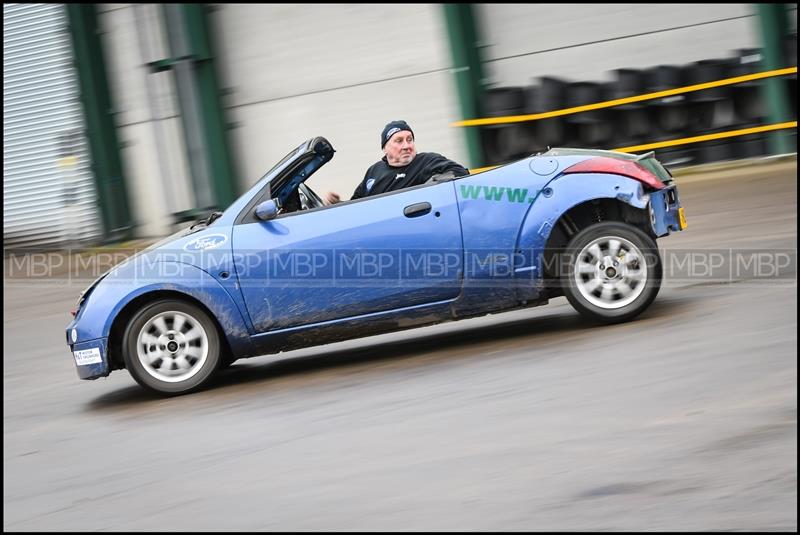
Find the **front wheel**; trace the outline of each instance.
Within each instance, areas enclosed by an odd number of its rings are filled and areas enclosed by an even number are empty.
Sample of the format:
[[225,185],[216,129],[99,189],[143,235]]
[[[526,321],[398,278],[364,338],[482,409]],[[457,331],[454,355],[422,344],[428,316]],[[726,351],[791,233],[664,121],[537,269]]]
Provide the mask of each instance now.
[[210,379],[220,364],[220,342],[215,324],[205,312],[195,305],[178,300],[159,300],[145,306],[132,317],[124,335],[123,356],[127,369],[138,383],[148,389],[167,395],[184,394],[198,389]]
[[629,320],[641,313],[651,304],[659,291],[662,279],[662,263],[655,241],[641,230],[628,224],[613,222],[602,222],[586,228],[572,238],[564,255],[565,265],[562,282],[565,295],[575,309],[588,318],[604,323],[616,323]]

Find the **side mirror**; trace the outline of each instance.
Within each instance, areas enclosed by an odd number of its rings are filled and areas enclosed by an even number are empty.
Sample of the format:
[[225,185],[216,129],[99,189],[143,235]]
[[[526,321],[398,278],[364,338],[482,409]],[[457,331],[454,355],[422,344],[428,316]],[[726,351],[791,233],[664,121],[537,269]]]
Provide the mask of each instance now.
[[259,220],[266,221],[274,219],[278,214],[280,208],[277,199],[270,199],[257,205],[255,209],[255,215]]

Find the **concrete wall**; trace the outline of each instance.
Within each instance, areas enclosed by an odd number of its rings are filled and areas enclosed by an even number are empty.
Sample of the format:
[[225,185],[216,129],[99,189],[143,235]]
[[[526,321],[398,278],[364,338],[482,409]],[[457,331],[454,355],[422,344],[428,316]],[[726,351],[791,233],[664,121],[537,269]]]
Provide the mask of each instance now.
[[100,26],[105,34],[104,41],[108,78],[122,152],[122,159],[136,235],[141,237],[162,236],[172,231],[172,213],[193,208],[194,202],[174,83],[171,72],[150,74],[146,62],[168,57],[160,26],[160,5],[100,4],[98,16]]
[[[231,124],[230,140],[238,176],[237,191],[244,191],[299,142],[316,135],[326,136],[337,150],[336,157],[308,182],[319,193],[332,189],[349,198],[367,167],[382,157],[378,136],[387,121],[405,118],[415,130],[419,150],[439,152],[464,163],[468,159],[463,131],[448,125],[461,118],[443,10],[441,4],[353,4],[349,5],[213,4],[210,20],[227,121]],[[485,38],[486,73],[496,86],[529,85],[541,76],[555,76],[578,80],[606,81],[612,69],[683,63],[727,55],[737,48],[758,47],[757,22],[750,4],[582,4],[480,4],[475,12]],[[131,203],[140,236],[161,236],[170,230],[171,213],[195,207],[172,73],[149,74],[146,62],[167,57],[159,5],[101,4],[100,22],[104,30],[110,81],[120,132],[126,176],[131,188]]]
[[760,46],[755,8],[750,4],[479,4],[478,13],[486,46],[484,56],[487,77],[497,86],[530,85],[542,76],[562,77],[574,81],[611,81],[610,71],[620,68],[644,68],[660,65],[678,65],[705,59],[730,56],[735,49]]
[[335,158],[308,182],[318,192],[333,190],[348,197],[363,177],[365,170],[382,156],[380,134],[387,121],[404,118],[416,132],[418,150],[439,152],[458,161],[466,161],[466,147],[462,132],[447,125],[460,118],[443,9],[438,4],[348,5],[246,5],[218,4],[212,16],[222,80],[229,87],[225,102],[229,120],[235,124],[232,139],[243,188],[250,185],[291,149],[310,136],[325,136],[337,150]]

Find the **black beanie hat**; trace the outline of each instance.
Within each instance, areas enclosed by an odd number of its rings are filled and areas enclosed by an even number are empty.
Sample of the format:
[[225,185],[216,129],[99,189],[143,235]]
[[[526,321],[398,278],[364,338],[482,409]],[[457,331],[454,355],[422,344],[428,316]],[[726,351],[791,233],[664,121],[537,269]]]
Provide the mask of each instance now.
[[412,130],[406,122],[402,120],[396,120],[398,121],[393,121],[387,124],[383,130],[381,136],[381,148],[383,149],[390,138],[396,133],[400,131],[408,131],[412,133],[412,137],[414,135]]

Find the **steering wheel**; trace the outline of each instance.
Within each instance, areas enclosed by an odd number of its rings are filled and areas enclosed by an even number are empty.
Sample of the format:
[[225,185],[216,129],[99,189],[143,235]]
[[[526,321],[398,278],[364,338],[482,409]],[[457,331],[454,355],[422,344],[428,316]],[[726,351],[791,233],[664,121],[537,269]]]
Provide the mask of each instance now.
[[310,205],[309,200],[305,193],[300,189],[299,188],[298,192],[300,204],[300,209],[302,210],[306,210],[310,209]]
[[298,195],[300,203],[300,210],[308,210],[324,206],[324,204],[320,198],[305,184],[301,184],[298,188]]

